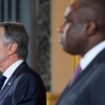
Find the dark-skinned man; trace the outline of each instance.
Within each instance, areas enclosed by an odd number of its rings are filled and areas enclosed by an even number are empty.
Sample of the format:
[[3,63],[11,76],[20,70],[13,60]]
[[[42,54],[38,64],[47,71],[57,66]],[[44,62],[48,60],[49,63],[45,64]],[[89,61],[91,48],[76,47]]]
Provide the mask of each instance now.
[[81,56],[80,63],[81,72],[80,73],[73,81],[71,78],[71,81],[67,86],[58,100],[56,104],[57,105],[105,105],[105,0],[76,0],[73,4],[66,9],[64,16],[65,20],[63,25],[59,27],[59,31],[61,35],[61,44],[63,48],[65,51],[66,52],[73,55],[77,55]]

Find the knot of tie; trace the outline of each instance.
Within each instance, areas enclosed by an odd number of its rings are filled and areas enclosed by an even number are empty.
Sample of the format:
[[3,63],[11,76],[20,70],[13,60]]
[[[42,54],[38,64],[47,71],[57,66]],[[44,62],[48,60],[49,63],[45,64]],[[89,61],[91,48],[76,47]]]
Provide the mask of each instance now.
[[0,77],[0,91],[6,79],[6,77],[2,75]]

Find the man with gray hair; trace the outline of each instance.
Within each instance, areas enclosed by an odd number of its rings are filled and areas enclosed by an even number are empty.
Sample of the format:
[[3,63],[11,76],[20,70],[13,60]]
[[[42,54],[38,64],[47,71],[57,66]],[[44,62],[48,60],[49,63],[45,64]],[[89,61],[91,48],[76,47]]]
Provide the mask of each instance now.
[[26,60],[28,53],[28,46],[29,40],[28,35],[24,27],[21,23],[11,22],[1,22],[0,25],[0,71],[2,74],[0,77],[0,105],[46,105],[46,93],[44,85],[40,76],[27,65]]

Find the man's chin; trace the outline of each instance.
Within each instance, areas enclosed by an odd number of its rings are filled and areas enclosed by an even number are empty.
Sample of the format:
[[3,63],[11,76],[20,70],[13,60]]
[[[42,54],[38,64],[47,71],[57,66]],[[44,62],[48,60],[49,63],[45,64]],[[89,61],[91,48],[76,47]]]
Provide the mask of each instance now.
[[76,52],[77,51],[66,49],[68,48],[63,47],[63,50],[67,53],[74,56],[77,55],[79,54]]

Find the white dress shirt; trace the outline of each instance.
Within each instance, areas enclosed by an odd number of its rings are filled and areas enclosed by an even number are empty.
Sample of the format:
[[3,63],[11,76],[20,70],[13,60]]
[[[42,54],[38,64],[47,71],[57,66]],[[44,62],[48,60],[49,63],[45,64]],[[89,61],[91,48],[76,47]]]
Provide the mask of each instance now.
[[2,87],[3,88],[10,78],[14,72],[23,61],[22,59],[19,60],[15,62],[15,63],[10,66],[9,65],[9,69],[8,67],[7,70],[1,75],[3,75],[7,78],[6,79]]
[[80,65],[82,70],[84,70],[92,61],[104,48],[105,50],[105,41],[103,41],[88,51],[84,56],[84,58],[83,56],[80,60]]

